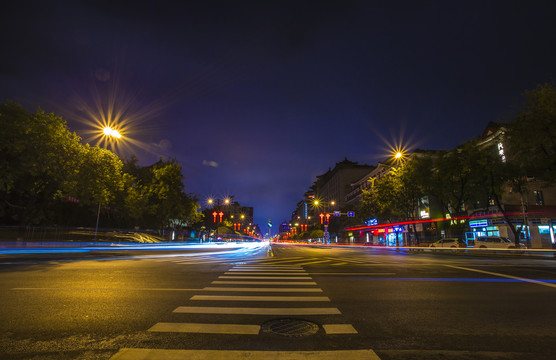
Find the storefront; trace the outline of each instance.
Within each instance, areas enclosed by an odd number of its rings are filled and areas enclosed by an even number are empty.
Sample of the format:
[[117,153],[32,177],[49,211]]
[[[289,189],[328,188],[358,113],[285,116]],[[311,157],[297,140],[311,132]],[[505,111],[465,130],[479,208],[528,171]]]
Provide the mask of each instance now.
[[[523,220],[517,219],[511,223],[517,228],[521,229],[519,239],[525,244],[533,248],[548,248],[556,246],[556,241],[555,237],[556,229],[556,223],[549,219],[529,219],[528,226],[523,226]],[[469,220],[469,227],[471,231],[466,232],[466,241],[473,240],[480,236],[501,236],[509,238],[513,240],[514,236],[510,228],[502,218],[486,218],[486,219]]]

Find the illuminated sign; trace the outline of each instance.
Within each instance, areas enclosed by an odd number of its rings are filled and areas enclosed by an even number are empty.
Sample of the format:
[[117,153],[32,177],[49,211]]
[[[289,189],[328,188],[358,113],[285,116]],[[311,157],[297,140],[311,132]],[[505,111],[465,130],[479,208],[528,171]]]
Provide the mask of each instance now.
[[402,226],[393,226],[393,232],[402,232],[404,231],[404,227]]
[[500,157],[503,162],[506,162],[506,156],[505,158],[504,148],[502,143],[498,143],[498,146],[497,144],[499,155]]
[[469,226],[472,227],[484,227],[488,226],[488,221],[487,219],[483,219],[481,220],[470,220],[469,222]]
[[368,226],[371,226],[378,225],[378,219],[374,218],[370,219],[366,221],[365,220],[365,224]]

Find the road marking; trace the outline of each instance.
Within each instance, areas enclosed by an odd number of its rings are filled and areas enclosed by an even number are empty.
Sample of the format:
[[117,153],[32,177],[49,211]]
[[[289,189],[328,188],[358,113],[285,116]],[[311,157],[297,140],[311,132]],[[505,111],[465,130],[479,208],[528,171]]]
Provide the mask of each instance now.
[[290,316],[297,315],[336,315],[342,313],[336,308],[249,308],[227,307],[188,307],[182,306],[175,309],[173,312],[178,313],[187,313],[210,314],[231,314],[254,315],[286,315]]
[[246,269],[242,268],[241,269],[235,268],[228,270],[231,272],[250,272],[255,271],[276,272],[305,272],[305,270],[303,269],[286,269],[278,268],[280,269],[260,268],[250,268]]
[[315,282],[289,282],[261,281],[214,281],[210,284],[226,284],[247,285],[317,285],[317,283]]
[[351,324],[329,324],[325,325],[322,325],[327,335],[328,334],[355,334],[359,333],[355,329]]
[[248,264],[244,265],[237,265],[233,267],[236,268],[246,268],[244,269],[253,268],[267,268],[272,269],[270,268],[283,269],[281,268],[288,269],[302,269],[302,267],[297,265],[275,265],[257,264],[259,265],[253,264]]
[[153,332],[170,332],[193,333],[229,334],[243,334],[258,335],[260,331],[260,325],[228,324],[218,324],[196,323],[158,323],[147,330]]
[[229,350],[177,350],[155,349],[139,349],[123,348],[118,351],[110,360],[135,360],[140,359],[163,360],[181,360],[185,359],[206,360],[241,360],[245,359],[254,360],[335,360],[339,359],[362,360],[381,360],[373,350],[345,350],[323,351],[263,351]]
[[168,288],[97,288],[77,287],[49,288],[43,287],[45,288],[12,288],[11,290],[21,291],[36,290],[41,290],[39,291],[46,290],[95,290],[116,291],[120,291],[124,290],[129,291],[199,291],[203,289],[190,289]]
[[541,281],[530,279],[509,275],[498,273],[481,270],[469,268],[450,265],[445,265],[445,266],[458,269],[483,273],[495,276],[501,277],[518,280],[520,281],[532,283],[549,287],[556,288],[556,284],[553,284]]
[[304,262],[300,263],[300,265],[304,265],[303,266],[312,264],[323,263],[328,262],[328,263],[332,261],[330,260],[317,260],[319,261],[314,261]]
[[[270,275],[274,276],[274,275],[293,276],[306,276],[307,274],[306,272],[298,273],[282,273],[262,272],[249,272],[249,275]],[[231,275],[238,274],[237,272],[226,272],[223,274],[227,275]]]
[[203,300],[226,301],[324,301],[328,302],[331,300],[327,297],[323,296],[309,296],[305,297],[301,296],[231,296],[209,295],[195,295],[190,298],[190,300]]
[[264,288],[246,287],[242,288],[228,287],[206,287],[201,290],[206,291],[227,291],[234,292],[232,291],[245,292],[322,292],[322,289],[318,288]]
[[273,265],[277,265],[285,263],[292,262],[302,261],[306,257],[297,257],[295,258],[287,258],[283,260],[273,259],[261,260],[253,262],[253,264],[261,264],[265,265],[267,263],[272,263]]
[[272,279],[283,280],[312,280],[312,278],[308,276],[307,277],[303,276],[304,277],[298,276],[299,277],[283,276],[239,276],[235,275],[237,276],[220,276],[217,278],[226,279],[255,279],[268,280]]
[[394,275],[397,273],[380,273],[376,272],[372,273],[352,273],[342,272],[338,273],[326,272],[310,272],[307,274],[312,275],[345,275],[349,276],[356,275],[379,275],[383,276],[388,275]]

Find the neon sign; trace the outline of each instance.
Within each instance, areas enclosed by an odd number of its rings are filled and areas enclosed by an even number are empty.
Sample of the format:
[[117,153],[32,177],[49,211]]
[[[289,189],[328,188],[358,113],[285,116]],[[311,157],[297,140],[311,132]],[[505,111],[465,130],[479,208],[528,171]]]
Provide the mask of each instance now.
[[366,221],[365,222],[366,225],[369,226],[373,226],[378,225],[378,219],[374,218],[372,218]]

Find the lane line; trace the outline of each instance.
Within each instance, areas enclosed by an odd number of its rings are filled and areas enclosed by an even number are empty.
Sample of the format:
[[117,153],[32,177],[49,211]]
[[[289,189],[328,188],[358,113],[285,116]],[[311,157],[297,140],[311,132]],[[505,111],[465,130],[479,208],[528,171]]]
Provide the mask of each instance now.
[[342,313],[336,308],[249,308],[227,307],[188,307],[182,306],[175,309],[173,312],[178,313],[216,314],[230,314],[253,315],[286,315],[290,316],[299,315],[337,315]]
[[315,282],[293,282],[285,281],[281,282],[269,281],[214,281],[210,284],[224,284],[247,285],[317,285],[317,283]]
[[476,272],[487,274],[495,276],[501,277],[518,280],[520,281],[532,283],[549,287],[556,288],[556,284],[553,284],[537,280],[536,280],[509,275],[498,273],[481,270],[470,268],[456,266],[450,265],[444,265],[444,266],[453,268],[458,269]]
[[191,289],[169,288],[94,288],[76,287],[72,287],[54,288],[43,287],[41,288],[13,288],[10,290],[21,291],[32,291],[37,290],[41,291],[46,290],[94,290],[117,291],[126,291],[124,290],[133,291],[199,291],[203,289]]
[[242,288],[228,287],[205,287],[202,291],[227,291],[234,292],[232,291],[243,292],[324,292],[319,288],[264,288],[246,287]]
[[304,262],[300,263],[300,265],[304,266],[306,265],[322,263],[328,263],[332,261],[330,260],[320,260],[316,261]]
[[227,271],[234,272],[251,272],[256,271],[275,272],[286,272],[290,273],[291,272],[295,273],[300,272],[305,272],[305,270],[303,269],[277,269],[263,268],[257,267],[259,268],[247,268],[249,269],[240,268],[242,269],[234,268]]
[[256,264],[262,264],[264,265],[268,263],[272,263],[274,265],[279,265],[285,263],[292,262],[301,261],[306,258],[302,257],[297,257],[295,258],[287,258],[283,260],[274,259],[258,260],[253,263]]
[[196,323],[158,323],[147,330],[153,332],[169,332],[192,333],[229,334],[258,335],[260,331],[260,325],[228,324],[218,324]]
[[325,330],[326,334],[355,334],[359,333],[355,329],[351,324],[325,324],[327,325],[322,325],[323,329]]
[[301,269],[303,268],[297,265],[275,265],[255,264],[246,264],[244,265],[235,265],[234,268],[274,268],[281,269],[279,268],[290,269]]
[[139,359],[162,360],[181,360],[185,359],[206,360],[243,360],[247,359],[252,360],[335,360],[339,359],[362,360],[380,360],[380,357],[372,350],[343,350],[321,351],[260,351],[238,350],[178,350],[156,349],[144,349],[122,348],[110,360],[135,360]]
[[190,300],[199,300],[222,301],[319,301],[330,302],[330,298],[323,296],[231,296],[209,295],[195,295],[190,298]]
[[351,273],[341,272],[337,273],[327,272],[310,272],[307,274],[312,275],[345,275],[349,276],[354,275],[379,275],[383,276],[390,275],[394,275],[397,273],[390,273],[386,272],[382,273],[375,272],[371,273]]
[[225,276],[220,276],[217,278],[226,279],[254,279],[269,280],[273,279],[282,280],[312,280],[312,278],[308,276],[300,276],[296,277],[284,276],[237,276],[239,275],[233,276],[227,276],[223,275]]

